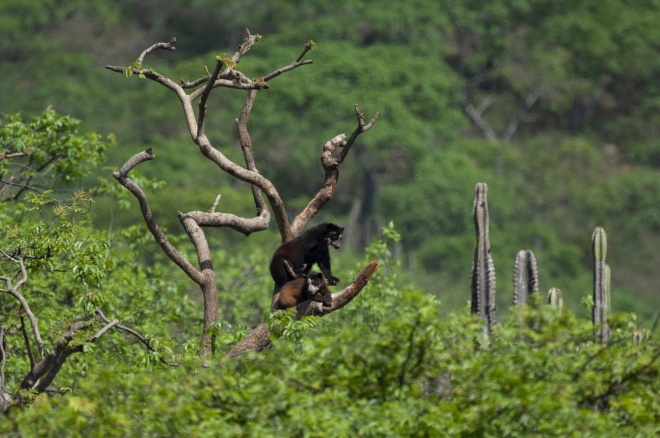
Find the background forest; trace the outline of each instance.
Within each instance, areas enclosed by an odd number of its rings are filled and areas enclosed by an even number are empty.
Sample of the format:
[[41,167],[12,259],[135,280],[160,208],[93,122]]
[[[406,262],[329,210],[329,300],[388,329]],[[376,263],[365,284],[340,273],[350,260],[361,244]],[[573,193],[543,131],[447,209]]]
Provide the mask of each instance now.
[[[586,372],[595,350],[581,349],[590,307],[583,305],[592,288],[590,235],[597,225],[607,229],[612,280],[613,330],[652,326],[660,304],[660,232],[660,1],[593,1],[329,1],[109,1],[0,1],[0,112],[7,127],[12,115],[51,117],[46,108],[82,121],[72,129],[99,134],[76,153],[94,150],[76,172],[66,168],[40,184],[62,199],[82,187],[95,199],[74,198],[71,215],[81,215],[80,223],[106,237],[108,255],[100,269],[98,297],[86,303],[75,280],[57,279],[61,292],[44,293],[41,318],[52,327],[92,304],[103,303],[164,346],[151,356],[115,334],[110,347],[70,360],[54,385],[71,397],[43,399],[5,424],[7,431],[61,433],[70,426],[97,432],[101,424],[133,432],[157,435],[173,430],[206,437],[214,427],[226,436],[272,436],[285,431],[293,436],[412,436],[451,431],[458,436],[503,436],[521,431],[560,436],[559,425],[603,437],[613,426],[652,425],[660,403],[649,389],[603,408],[597,384],[621,383],[636,364],[653,365],[658,356],[625,356],[632,361],[611,375]],[[308,321],[271,352],[225,365],[221,374],[186,358],[198,336],[198,293],[160,252],[145,228],[135,202],[110,176],[130,156],[150,146],[159,158],[139,170],[152,189],[148,194],[154,214],[172,237],[185,235],[175,212],[207,209],[221,192],[223,211],[253,215],[250,187],[222,174],[196,154],[173,94],[147,80],[125,78],[104,68],[107,64],[127,66],[149,45],[176,37],[176,52],[154,52],[148,65],[170,77],[191,80],[212,69],[218,54],[233,52],[247,29],[264,37],[241,61],[239,70],[254,78],[289,62],[310,39],[318,46],[307,56],[315,62],[273,80],[254,105],[249,126],[261,172],[277,186],[291,208],[300,211],[321,183],[318,155],[324,141],[355,128],[354,103],[369,116],[379,111],[379,122],[357,142],[343,168],[334,198],[316,218],[346,226],[346,246],[333,253],[333,270],[348,280],[363,257],[382,260],[379,272],[357,304],[318,322]],[[215,347],[221,350],[262,320],[268,309],[271,284],[265,265],[280,241],[275,229],[245,237],[230,230],[210,230],[212,249],[223,268],[219,282],[220,315]],[[472,202],[476,182],[488,183],[491,242],[498,283],[498,308],[506,316],[492,348],[505,347],[508,363],[483,351],[468,355],[476,322],[466,315],[474,240]],[[521,315],[511,310],[513,258],[519,249],[532,249],[538,262],[541,292],[558,286],[571,313],[555,321],[544,309]],[[524,359],[510,344],[522,336],[513,328],[520,318],[541,319],[543,336],[583,353],[584,369],[545,384],[540,374],[556,351],[534,348]],[[244,94],[221,91],[209,101],[208,135],[233,159],[241,154],[233,122],[243,106]],[[17,213],[8,213],[18,202],[3,203],[4,223],[29,225],[30,212],[41,207],[34,199]],[[166,351],[184,357],[178,369],[156,365]],[[506,382],[507,368],[531,370],[516,382]],[[464,386],[443,379],[456,375],[480,376]],[[50,289],[55,279],[46,275],[34,289]],[[576,358],[560,357],[557,370],[569,366]],[[59,314],[52,304],[71,306],[71,314]],[[93,397],[98,391],[111,401],[106,405]],[[625,406],[626,414],[600,415]],[[417,396],[437,397],[432,407]],[[3,244],[13,236],[3,224]],[[478,381],[493,383],[482,394]],[[657,364],[649,376],[657,387]],[[577,405],[583,418],[570,416]],[[150,372],[134,371],[137,362]]]

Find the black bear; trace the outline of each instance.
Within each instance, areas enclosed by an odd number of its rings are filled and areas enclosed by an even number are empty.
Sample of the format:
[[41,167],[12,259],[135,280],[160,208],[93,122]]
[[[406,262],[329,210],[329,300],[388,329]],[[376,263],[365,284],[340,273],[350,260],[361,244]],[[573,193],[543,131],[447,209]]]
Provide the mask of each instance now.
[[309,273],[315,262],[330,285],[336,285],[340,280],[332,275],[328,244],[338,249],[341,245],[342,236],[344,228],[331,223],[324,223],[309,230],[281,245],[274,253],[270,263],[270,271],[275,284],[275,291],[279,290],[283,285],[301,276]]

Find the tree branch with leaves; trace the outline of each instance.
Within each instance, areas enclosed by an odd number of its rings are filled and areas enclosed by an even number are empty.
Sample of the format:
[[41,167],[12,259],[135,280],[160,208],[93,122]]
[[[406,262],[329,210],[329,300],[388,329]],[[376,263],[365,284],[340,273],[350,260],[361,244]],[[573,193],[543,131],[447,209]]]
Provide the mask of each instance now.
[[[6,294],[18,302],[18,312],[24,348],[29,359],[29,367],[20,384],[20,389],[28,392],[12,391],[6,387],[4,371],[8,356],[5,348],[7,332],[5,325],[8,321],[0,322],[0,413],[5,413],[11,405],[20,404],[29,393],[58,392],[51,385],[69,356],[84,351],[87,345],[96,343],[100,338],[113,328],[119,329],[134,336],[152,350],[147,340],[136,331],[120,325],[118,319],[108,320],[98,307],[96,309],[97,317],[90,317],[71,322],[50,349],[46,347],[39,328],[37,319],[30,306],[28,300],[20,290],[28,283],[30,275],[25,260],[48,257],[47,255],[42,257],[21,254],[21,248],[17,248],[10,252],[0,249],[0,264],[10,263],[18,267],[13,270],[4,267],[1,272],[10,274],[0,276],[4,284],[0,289],[0,294]],[[35,357],[30,337],[33,337],[37,347],[37,357]],[[86,338],[82,337],[82,332],[96,330],[94,334]],[[29,318],[29,328],[25,326],[23,315]]]

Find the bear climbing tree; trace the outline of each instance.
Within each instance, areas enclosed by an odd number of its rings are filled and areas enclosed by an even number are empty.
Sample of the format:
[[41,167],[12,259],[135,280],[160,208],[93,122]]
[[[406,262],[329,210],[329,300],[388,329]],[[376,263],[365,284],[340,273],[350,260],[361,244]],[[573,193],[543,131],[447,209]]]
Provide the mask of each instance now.
[[[301,234],[306,225],[325,205],[333,196],[339,175],[338,170],[358,137],[370,129],[378,119],[378,113],[367,123],[358,105],[354,105],[358,125],[350,136],[340,134],[326,142],[322,149],[321,160],[324,175],[322,186],[302,210],[290,221],[284,202],[273,183],[259,172],[254,159],[252,141],[246,125],[258,92],[269,88],[271,79],[313,62],[303,59],[314,46],[309,41],[291,63],[256,79],[250,79],[237,68],[242,56],[261,38],[259,34],[251,34],[248,29],[246,37],[232,56],[219,56],[214,70],[193,81],[175,81],[144,65],[146,56],[157,50],[175,51],[176,40],[154,44],[143,51],[129,67],[105,66],[128,77],[135,75],[155,82],[174,92],[183,108],[183,115],[192,139],[202,155],[224,172],[250,185],[257,214],[250,218],[217,211],[219,195],[209,210],[178,213],[179,219],[196,250],[197,263],[190,261],[174,246],[159,226],[152,214],[145,194],[140,187],[129,175],[131,170],[142,163],[157,158],[151,148],[133,155],[113,176],[137,198],[146,225],[164,253],[201,289],[204,305],[204,318],[200,346],[200,355],[211,354],[211,338],[208,330],[218,321],[218,302],[216,274],[204,229],[208,227],[227,227],[246,235],[267,229],[271,219],[271,209],[283,243]],[[209,118],[207,103],[213,90],[220,87],[239,90],[246,94],[244,105],[236,121],[239,140],[245,162],[244,166],[232,161],[219,149],[214,146],[205,133]],[[344,306],[360,292],[376,269],[379,262],[373,261],[363,268],[349,285],[332,296],[332,306],[324,306],[319,302],[306,302],[297,306],[298,316],[327,314]],[[267,324],[262,323],[226,355],[235,358],[245,351],[263,349],[270,344]],[[264,291],[264,305],[268,307],[271,291]],[[197,112],[193,106],[197,102]]]

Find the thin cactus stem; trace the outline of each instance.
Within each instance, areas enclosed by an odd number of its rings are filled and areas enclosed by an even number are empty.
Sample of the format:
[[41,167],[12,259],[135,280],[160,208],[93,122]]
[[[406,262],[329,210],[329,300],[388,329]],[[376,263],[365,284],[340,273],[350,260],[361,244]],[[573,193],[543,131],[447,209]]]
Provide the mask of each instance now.
[[561,313],[563,306],[563,294],[559,288],[551,288],[548,292],[547,299],[547,303],[554,308],[557,314]]
[[473,210],[476,234],[476,243],[472,269],[471,288],[471,312],[479,315],[479,319],[486,322],[486,336],[490,331],[492,326],[496,321],[495,289],[496,285],[494,264],[491,253],[491,249],[488,235],[489,221],[487,198],[487,185],[483,183],[477,183]]
[[608,269],[606,264],[607,246],[607,237],[604,229],[598,226],[594,231],[592,237],[592,248],[594,263],[594,280],[592,317],[592,321],[595,327],[596,339],[602,343],[607,343],[611,337],[611,333],[608,325],[609,297],[609,281]]
[[531,250],[520,250],[516,255],[513,273],[514,295],[513,301],[514,305],[528,304],[530,294],[538,291],[538,270],[535,256]]

